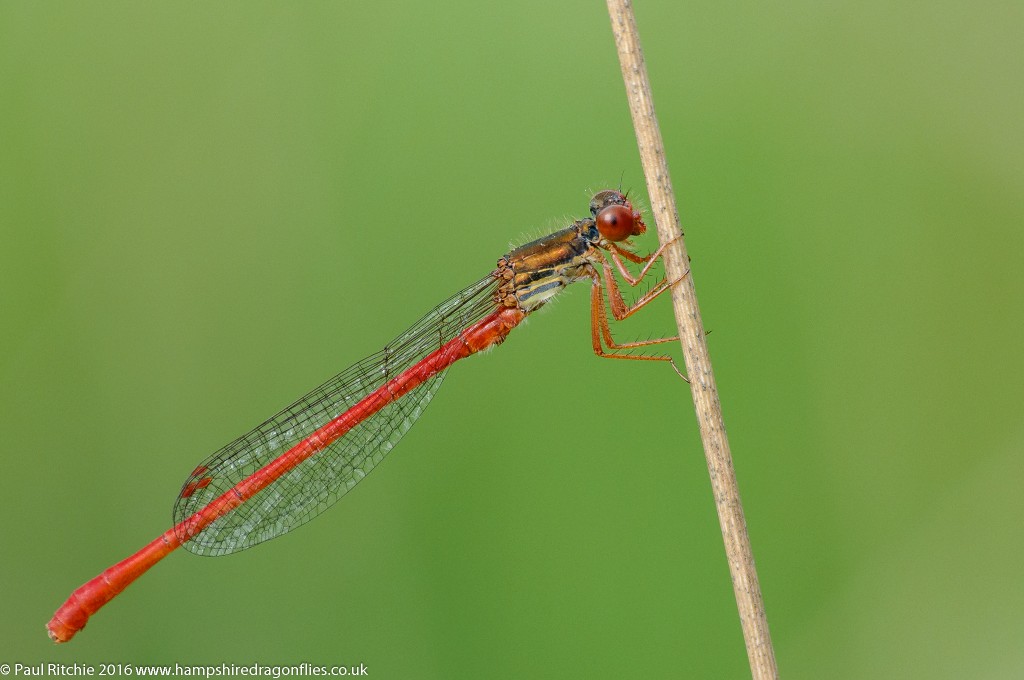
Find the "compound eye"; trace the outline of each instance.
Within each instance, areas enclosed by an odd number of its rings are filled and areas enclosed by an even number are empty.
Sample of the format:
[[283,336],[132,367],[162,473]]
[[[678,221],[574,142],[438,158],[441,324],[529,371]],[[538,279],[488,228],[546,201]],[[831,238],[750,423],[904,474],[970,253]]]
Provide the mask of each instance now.
[[633,212],[627,207],[620,205],[611,205],[601,210],[596,217],[596,225],[601,235],[610,241],[617,242],[623,241],[635,234],[643,232],[638,231]]

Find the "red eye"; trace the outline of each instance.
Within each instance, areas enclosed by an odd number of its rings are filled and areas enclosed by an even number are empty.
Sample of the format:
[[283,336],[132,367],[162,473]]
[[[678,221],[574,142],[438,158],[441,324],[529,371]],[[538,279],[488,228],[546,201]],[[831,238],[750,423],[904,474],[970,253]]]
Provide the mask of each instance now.
[[608,240],[615,242],[623,241],[633,235],[643,233],[643,229],[638,227],[632,211],[623,205],[611,205],[601,210],[596,218],[597,227],[601,235]]

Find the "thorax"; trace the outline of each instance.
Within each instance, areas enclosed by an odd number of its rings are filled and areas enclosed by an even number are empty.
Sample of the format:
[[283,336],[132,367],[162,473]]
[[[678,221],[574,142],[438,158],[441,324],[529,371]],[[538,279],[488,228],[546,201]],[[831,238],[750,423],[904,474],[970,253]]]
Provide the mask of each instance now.
[[596,256],[595,250],[600,239],[592,219],[581,220],[566,228],[515,249],[499,260],[495,275],[500,281],[497,297],[498,302],[504,306],[517,306],[527,314],[539,308],[573,281],[590,278],[593,268],[591,263]]

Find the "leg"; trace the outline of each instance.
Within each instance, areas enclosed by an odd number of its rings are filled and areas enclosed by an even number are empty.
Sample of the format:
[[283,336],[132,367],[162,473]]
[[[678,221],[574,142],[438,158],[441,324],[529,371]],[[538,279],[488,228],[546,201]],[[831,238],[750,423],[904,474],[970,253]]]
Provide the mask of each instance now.
[[613,315],[618,322],[627,318],[682,280],[689,272],[689,268],[678,280],[670,282],[666,279],[662,280],[640,298],[631,306],[627,306],[622,296],[610,266],[607,261],[603,261],[602,267],[604,276],[604,284],[608,291],[610,305]]
[[[595,248],[593,252],[601,261],[606,286],[608,290],[610,305],[615,319],[621,321],[628,317],[674,285],[677,281],[670,282],[662,280],[636,302],[632,307],[628,307],[623,299],[608,260],[601,251]],[[609,251],[609,255],[624,278],[632,287],[638,285],[656,261],[660,258],[666,247],[682,237],[677,237],[648,256],[640,256],[620,248],[613,242]],[[637,276],[633,277],[623,263],[620,255],[633,262],[638,263],[642,262],[646,264]],[[687,271],[679,280],[686,276]]]
[[[616,343],[612,337],[606,313],[602,282],[600,276],[595,269],[591,273],[592,281],[591,309],[592,313],[592,346],[596,355],[603,358],[632,360],[663,361],[669,362],[675,371],[680,377],[689,382],[685,375],[680,371],[671,357],[660,355],[635,355],[612,352],[606,352],[602,345],[602,339],[609,350],[626,350],[674,341],[680,339],[677,337],[659,338],[627,343]],[[647,300],[637,304],[630,310],[626,316],[630,315],[655,297],[656,294],[646,296]]]
[[[680,235],[658,248],[655,252],[645,256],[641,256],[624,249],[612,242],[609,252],[611,257],[623,278],[633,286],[637,285],[643,278],[656,261],[660,258],[666,248],[682,237]],[[633,277],[625,266],[621,258],[627,259],[634,263],[645,265],[637,276]]]

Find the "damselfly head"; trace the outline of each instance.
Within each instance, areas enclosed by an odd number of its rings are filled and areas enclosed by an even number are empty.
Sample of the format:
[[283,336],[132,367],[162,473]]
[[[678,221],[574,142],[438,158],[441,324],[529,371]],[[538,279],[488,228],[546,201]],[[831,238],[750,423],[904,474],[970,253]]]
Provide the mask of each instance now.
[[594,196],[590,204],[590,210],[595,219],[596,225],[601,235],[610,241],[617,242],[624,241],[632,236],[643,234],[646,230],[646,226],[643,221],[640,212],[635,210],[624,194],[616,190],[606,190],[598,193]]

